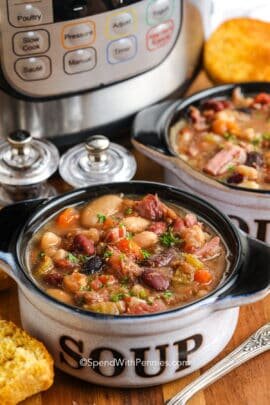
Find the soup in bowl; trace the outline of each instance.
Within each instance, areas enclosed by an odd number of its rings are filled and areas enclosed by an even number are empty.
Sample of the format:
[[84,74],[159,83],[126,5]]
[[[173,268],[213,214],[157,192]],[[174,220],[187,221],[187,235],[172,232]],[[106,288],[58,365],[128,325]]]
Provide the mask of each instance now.
[[28,252],[28,259],[32,275],[49,295],[66,303],[95,312],[118,315],[155,313],[186,304],[203,297],[217,287],[229,267],[229,254],[228,249],[216,230],[196,215],[177,206],[162,201],[156,193],[138,197],[131,197],[124,195],[105,195],[82,205],[65,208],[39,230],[30,244]]

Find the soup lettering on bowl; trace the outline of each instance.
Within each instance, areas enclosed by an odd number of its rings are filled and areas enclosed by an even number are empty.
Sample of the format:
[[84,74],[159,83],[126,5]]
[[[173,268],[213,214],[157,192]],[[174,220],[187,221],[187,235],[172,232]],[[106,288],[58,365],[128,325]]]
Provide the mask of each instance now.
[[198,107],[189,106],[186,118],[181,118],[171,129],[171,141],[174,149],[180,157],[194,168],[228,185],[251,189],[270,190],[270,94],[260,93],[255,96],[244,96],[239,88],[235,88],[230,98],[210,98],[203,101]]
[[134,315],[161,312],[199,299],[214,290],[220,283],[229,266],[229,252],[224,242],[210,225],[200,220],[197,216],[174,205],[161,201],[157,195],[149,194],[145,196],[106,195],[93,200],[83,205],[67,207],[39,229],[32,239],[27,254],[28,262],[33,278],[51,296],[58,300],[90,311],[115,315]]

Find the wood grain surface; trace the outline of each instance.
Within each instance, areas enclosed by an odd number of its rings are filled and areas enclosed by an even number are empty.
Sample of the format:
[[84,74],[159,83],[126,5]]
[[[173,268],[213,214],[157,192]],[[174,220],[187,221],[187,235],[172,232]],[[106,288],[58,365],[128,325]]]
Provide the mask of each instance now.
[[[231,351],[257,329],[270,320],[270,296],[263,301],[241,308],[240,317],[237,329],[232,339],[220,356],[201,370],[177,381],[153,388],[128,390],[120,389],[111,389],[88,384],[70,377],[56,370],[55,383],[51,389],[46,392],[24,401],[22,405],[161,405],[212,365]],[[188,404],[193,405],[270,405],[270,390],[269,386],[270,374],[270,353],[268,352],[245,364],[194,397]],[[15,284],[12,289],[6,292],[0,293],[0,318],[11,320],[19,325],[20,321],[17,297],[17,289]],[[138,163],[137,179],[142,179],[162,181],[163,173],[161,167],[139,154],[135,152]],[[189,93],[212,85],[202,72],[190,88]]]

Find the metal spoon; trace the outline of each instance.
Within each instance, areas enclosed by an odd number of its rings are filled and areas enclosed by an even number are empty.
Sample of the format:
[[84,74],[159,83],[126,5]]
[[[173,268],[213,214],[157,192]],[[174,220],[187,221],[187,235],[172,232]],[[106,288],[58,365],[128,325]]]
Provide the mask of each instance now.
[[165,404],[169,405],[185,405],[189,399],[199,391],[207,387],[231,371],[247,361],[270,349],[270,323],[267,323],[256,332],[236,349],[193,382],[185,387],[181,392],[176,395]]

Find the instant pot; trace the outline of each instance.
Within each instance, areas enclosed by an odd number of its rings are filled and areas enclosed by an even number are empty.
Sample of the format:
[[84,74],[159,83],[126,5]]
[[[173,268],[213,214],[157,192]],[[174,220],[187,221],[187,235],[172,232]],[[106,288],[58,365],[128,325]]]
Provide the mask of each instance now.
[[102,128],[112,128],[112,124],[118,124],[145,107],[169,96],[177,90],[182,89],[190,82],[199,61],[204,38],[204,26],[210,13],[211,2],[207,0],[31,0],[1,0],[0,7],[1,68],[0,75],[0,138],[17,129],[28,130],[35,137],[50,137],[56,141],[64,139],[66,143],[75,143],[92,132]]

